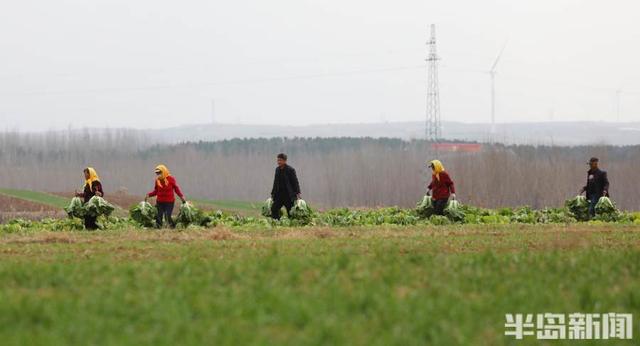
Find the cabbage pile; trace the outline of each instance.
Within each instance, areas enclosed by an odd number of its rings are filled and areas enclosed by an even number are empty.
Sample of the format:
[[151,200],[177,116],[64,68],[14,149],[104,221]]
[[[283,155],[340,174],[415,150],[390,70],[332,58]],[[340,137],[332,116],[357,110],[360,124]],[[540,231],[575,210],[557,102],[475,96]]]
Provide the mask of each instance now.
[[262,207],[261,212],[262,216],[267,217],[271,217],[272,213],[271,214],[271,209],[273,204],[273,200],[272,198],[268,198],[264,203]]
[[186,227],[191,224],[200,224],[203,217],[202,212],[191,203],[190,202],[186,202],[181,205],[176,221],[177,223]]
[[156,227],[157,208],[145,201],[143,201],[130,208],[129,212],[130,218],[138,224],[143,227]]
[[449,219],[452,221],[457,222],[462,222],[465,218],[465,213],[463,212],[461,204],[456,200],[450,200],[444,210],[444,215]]
[[423,219],[429,219],[432,224],[443,225],[452,222],[461,222],[465,221],[465,212],[462,205],[456,200],[449,200],[444,210],[444,215],[436,215],[431,196],[425,195],[417,204],[415,211],[417,216]]
[[565,206],[569,211],[574,218],[579,221],[587,221],[590,219],[589,210],[589,202],[585,196],[579,195],[574,198],[565,201]]
[[96,217],[103,216],[110,216],[115,209],[115,207],[109,203],[103,198],[98,196],[93,196],[87,203],[83,203],[81,198],[77,197],[72,198],[70,204],[66,207],[64,209],[71,218],[83,218],[86,216]]
[[109,216],[115,209],[115,207],[109,203],[103,198],[98,196],[94,196],[84,205],[85,213],[86,215],[94,217],[105,216]]
[[418,215],[419,216],[423,218],[428,218],[434,214],[434,211],[433,204],[431,196],[426,195],[418,202],[415,210]]
[[66,207],[64,209],[70,218],[84,218],[85,214],[84,204],[81,198],[77,197],[73,197],[69,205]]
[[596,216],[595,219],[600,221],[611,222],[617,221],[620,216],[620,213],[613,202],[612,202],[610,198],[606,197],[601,197],[598,201],[595,207]]
[[313,214],[311,209],[305,201],[301,199],[295,200],[295,202],[289,213],[289,219],[297,220],[305,224],[309,223],[311,221]]

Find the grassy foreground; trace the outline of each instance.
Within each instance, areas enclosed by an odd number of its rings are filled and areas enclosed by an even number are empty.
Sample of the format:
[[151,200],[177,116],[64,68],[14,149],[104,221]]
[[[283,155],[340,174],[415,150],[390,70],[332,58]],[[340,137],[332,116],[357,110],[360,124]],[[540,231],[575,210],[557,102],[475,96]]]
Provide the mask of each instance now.
[[[640,317],[640,226],[488,226],[321,228],[264,230],[218,229],[179,232],[171,231],[38,232],[25,234],[7,234],[0,236],[0,339],[3,345],[108,344],[117,345],[236,344],[393,344],[402,345],[515,344],[513,339],[504,336],[504,313],[582,312],[586,313],[633,312],[635,335]],[[538,344],[530,336],[523,344]],[[622,344],[617,339],[608,344]]]

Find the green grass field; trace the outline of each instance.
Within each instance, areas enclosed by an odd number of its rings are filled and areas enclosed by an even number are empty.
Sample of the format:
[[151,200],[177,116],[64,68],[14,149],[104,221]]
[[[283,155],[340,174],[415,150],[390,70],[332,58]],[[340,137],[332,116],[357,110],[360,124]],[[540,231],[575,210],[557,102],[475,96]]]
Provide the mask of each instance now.
[[64,197],[54,195],[42,192],[33,191],[27,190],[9,189],[5,188],[0,188],[0,194],[33,202],[51,206],[59,208],[63,208],[69,204],[69,199]]
[[[279,229],[273,230],[212,229],[201,231],[158,231],[38,232],[0,235],[0,339],[3,345],[51,345],[86,344],[137,345],[255,344],[456,345],[480,344],[487,345],[517,344],[512,338],[504,336],[504,313],[582,312],[587,313],[623,312],[635,314],[634,328],[640,315],[640,226],[510,226],[473,226]],[[522,344],[538,344],[531,336]],[[593,344],[625,344],[618,340]]]
[[219,209],[225,211],[237,213],[241,215],[258,214],[260,210],[262,203],[252,202],[240,201],[218,200],[194,199],[192,198],[192,202],[202,207],[207,207],[210,209]]

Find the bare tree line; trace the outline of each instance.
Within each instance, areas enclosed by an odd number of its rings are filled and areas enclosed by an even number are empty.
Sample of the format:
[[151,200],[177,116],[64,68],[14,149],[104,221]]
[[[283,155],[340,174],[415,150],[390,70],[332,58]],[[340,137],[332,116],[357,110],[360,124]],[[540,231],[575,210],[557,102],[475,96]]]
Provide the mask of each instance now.
[[603,168],[609,172],[612,198],[624,209],[640,210],[640,146],[620,147],[600,146],[586,147],[485,146],[481,153],[434,152],[427,142],[392,139],[348,138],[318,139],[255,139],[192,143],[173,145],[150,145],[136,133],[122,130],[100,132],[30,134],[0,133],[0,187],[31,189],[56,192],[78,189],[82,186],[82,169],[89,165],[95,167],[101,175],[107,194],[126,189],[129,193],[143,195],[153,187],[153,169],[159,163],[167,164],[189,198],[197,198],[260,201],[268,197],[271,187],[275,165],[275,155],[281,151],[289,154],[291,165],[295,167],[300,177],[304,199],[323,207],[396,205],[410,207],[423,195],[430,176],[425,164],[429,159],[440,158],[457,185],[459,199],[464,203],[487,207],[530,205],[537,208],[561,206],[564,200],[575,195],[586,179],[586,162],[590,156],[599,156]]

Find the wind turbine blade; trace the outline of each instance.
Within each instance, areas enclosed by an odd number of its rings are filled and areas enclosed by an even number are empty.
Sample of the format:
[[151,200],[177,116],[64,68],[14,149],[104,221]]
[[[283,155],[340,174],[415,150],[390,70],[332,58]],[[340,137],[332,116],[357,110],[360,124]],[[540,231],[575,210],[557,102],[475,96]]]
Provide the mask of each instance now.
[[507,45],[508,41],[509,40],[506,40],[502,47],[493,64],[490,70],[490,72],[495,72],[495,70],[500,59]]

